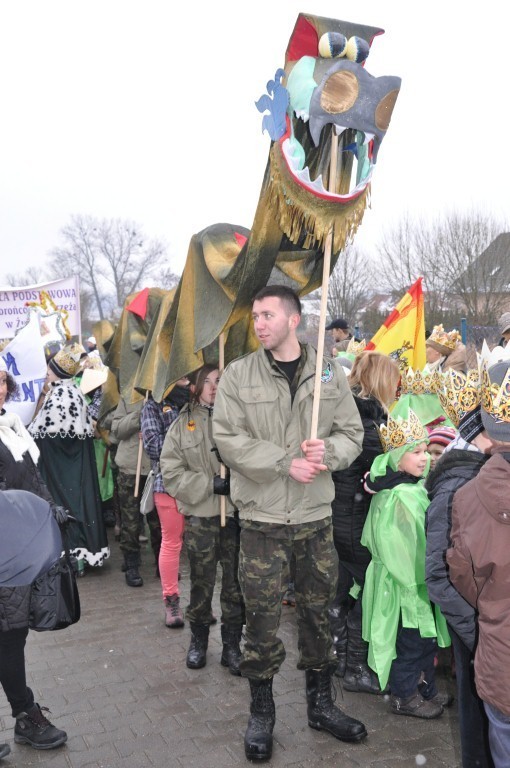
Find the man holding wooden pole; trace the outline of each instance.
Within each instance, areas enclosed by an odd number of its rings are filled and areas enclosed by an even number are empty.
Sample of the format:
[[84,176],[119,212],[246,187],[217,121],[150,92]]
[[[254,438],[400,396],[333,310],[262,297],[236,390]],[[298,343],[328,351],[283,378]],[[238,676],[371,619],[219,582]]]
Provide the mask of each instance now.
[[299,639],[299,668],[305,670],[309,726],[331,732],[338,739],[357,742],[366,737],[366,727],[334,706],[331,693],[331,677],[336,664],[332,656],[328,610],[336,588],[337,560],[332,539],[331,502],[335,494],[330,472],[348,467],[361,451],[363,432],[359,415],[340,364],[324,358],[321,368],[317,428],[312,424],[312,405],[317,352],[309,345],[300,345],[296,332],[301,316],[300,298],[287,286],[271,285],[258,292],[253,303],[254,330],[261,345],[257,351],[228,365],[221,379],[216,396],[213,427],[214,438],[224,461],[231,470],[231,498],[241,514],[240,579],[246,607],[246,641],[240,666],[241,674],[249,679],[251,694],[251,714],[245,736],[245,752],[248,759],[263,760],[271,758],[275,710],[271,684],[285,657],[285,648],[277,636],[281,612],[281,603],[292,553],[296,559],[296,611]]

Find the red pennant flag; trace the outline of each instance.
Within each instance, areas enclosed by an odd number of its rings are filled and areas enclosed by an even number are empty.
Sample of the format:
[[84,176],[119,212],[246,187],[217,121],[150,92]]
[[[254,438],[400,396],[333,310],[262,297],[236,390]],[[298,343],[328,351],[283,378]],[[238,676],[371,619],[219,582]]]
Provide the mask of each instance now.
[[247,240],[247,237],[242,235],[242,234],[235,232],[234,231],[235,238],[241,250]]
[[145,319],[147,313],[147,309],[149,294],[149,288],[144,288],[137,294],[130,304],[126,306],[126,310],[127,310],[137,315],[143,319]]

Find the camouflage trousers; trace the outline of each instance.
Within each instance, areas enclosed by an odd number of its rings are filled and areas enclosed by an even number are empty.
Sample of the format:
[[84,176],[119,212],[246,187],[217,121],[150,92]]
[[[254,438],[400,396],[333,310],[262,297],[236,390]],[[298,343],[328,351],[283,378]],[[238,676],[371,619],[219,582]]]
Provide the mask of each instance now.
[[255,679],[266,679],[277,673],[286,656],[284,644],[277,635],[281,619],[282,599],[289,580],[289,562],[295,557],[295,592],[299,655],[297,667],[301,669],[322,668],[334,661],[332,649],[328,610],[335,594],[338,569],[338,561],[333,542],[331,519],[327,519],[299,525],[284,525],[260,523],[253,521],[242,521],[239,576],[245,602],[246,616],[246,637],[240,669],[243,676]]
[[[128,475],[119,470],[118,477],[118,492],[121,518],[120,549],[124,554],[140,551],[139,535],[140,529],[140,497],[147,477],[141,476],[139,486],[139,497],[134,498],[135,482],[135,475]],[[150,532],[151,545],[157,564],[161,543],[161,528],[157,512],[154,510],[146,516]]]
[[244,605],[238,577],[239,557],[239,524],[235,518],[227,518],[225,527],[220,527],[220,516],[208,518],[193,516],[186,516],[184,537],[190,568],[190,602],[186,612],[186,617],[190,622],[200,624],[210,624],[212,598],[216,580],[217,564],[221,563],[222,573],[220,599],[222,623],[232,628],[241,628],[245,622]]

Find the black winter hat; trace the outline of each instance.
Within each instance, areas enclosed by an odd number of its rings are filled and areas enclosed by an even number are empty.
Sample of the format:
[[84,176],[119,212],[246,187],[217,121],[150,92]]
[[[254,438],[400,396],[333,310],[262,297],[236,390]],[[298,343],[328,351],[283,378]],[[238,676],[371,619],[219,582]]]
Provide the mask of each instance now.
[[326,330],[339,329],[345,330],[349,330],[349,325],[344,318],[340,317],[333,320],[330,324],[326,326]]

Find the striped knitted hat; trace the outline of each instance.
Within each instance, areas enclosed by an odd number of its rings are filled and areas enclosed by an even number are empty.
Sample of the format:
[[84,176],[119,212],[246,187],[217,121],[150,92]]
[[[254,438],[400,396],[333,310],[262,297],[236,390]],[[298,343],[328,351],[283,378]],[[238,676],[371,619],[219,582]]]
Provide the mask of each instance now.
[[457,431],[450,427],[441,427],[432,430],[429,434],[429,444],[434,443],[446,446],[453,441],[457,435]]

